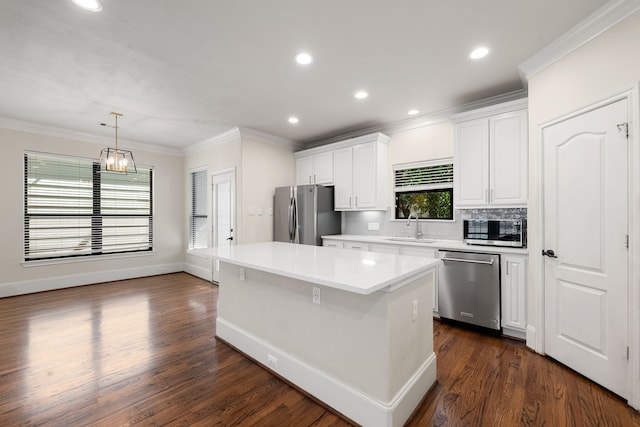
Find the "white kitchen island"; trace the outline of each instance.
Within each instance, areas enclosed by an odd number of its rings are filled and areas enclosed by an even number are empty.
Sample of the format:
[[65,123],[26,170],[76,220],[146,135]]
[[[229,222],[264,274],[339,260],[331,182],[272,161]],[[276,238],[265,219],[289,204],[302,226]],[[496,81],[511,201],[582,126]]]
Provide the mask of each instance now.
[[408,256],[346,250],[276,242],[236,245],[226,249],[201,250],[198,254],[218,261],[220,273],[216,335],[220,338],[357,423],[366,426],[400,426],[405,422],[436,380],[436,357],[433,350],[432,289],[440,260]]

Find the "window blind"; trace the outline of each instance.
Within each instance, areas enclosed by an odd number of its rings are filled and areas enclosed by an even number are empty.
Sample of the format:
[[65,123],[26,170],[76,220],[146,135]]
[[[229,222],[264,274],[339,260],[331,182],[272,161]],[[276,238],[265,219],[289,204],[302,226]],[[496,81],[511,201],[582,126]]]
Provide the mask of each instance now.
[[397,188],[410,188],[414,189],[423,188],[453,187],[453,164],[450,158],[440,161],[435,161],[418,164],[404,165],[398,165],[394,166],[394,186]]
[[140,167],[137,174],[99,173],[99,164],[95,160],[29,152],[24,154],[24,255],[26,261],[131,252],[148,251],[153,249],[153,169]]
[[191,172],[191,204],[190,227],[190,240],[189,245],[190,249],[205,248],[208,246],[207,239],[208,235],[207,230],[207,170],[201,170],[199,171]]

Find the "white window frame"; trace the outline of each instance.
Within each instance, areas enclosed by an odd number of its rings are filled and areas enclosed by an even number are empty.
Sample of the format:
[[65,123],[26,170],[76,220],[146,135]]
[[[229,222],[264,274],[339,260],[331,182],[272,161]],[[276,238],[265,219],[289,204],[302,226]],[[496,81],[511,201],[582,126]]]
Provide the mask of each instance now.
[[[393,175],[393,199],[394,203],[393,210],[393,220],[402,221],[406,221],[406,218],[397,218],[395,205],[398,192],[421,191],[447,189],[451,189],[451,207],[452,219],[428,218],[420,218],[419,221],[428,221],[432,222],[436,221],[455,222],[455,214],[453,194],[454,189],[453,176],[453,157],[448,157],[416,162],[397,164],[392,165]],[[396,186],[396,173],[397,171],[436,166],[442,165],[451,165],[451,181],[443,183],[434,183],[415,185]]]

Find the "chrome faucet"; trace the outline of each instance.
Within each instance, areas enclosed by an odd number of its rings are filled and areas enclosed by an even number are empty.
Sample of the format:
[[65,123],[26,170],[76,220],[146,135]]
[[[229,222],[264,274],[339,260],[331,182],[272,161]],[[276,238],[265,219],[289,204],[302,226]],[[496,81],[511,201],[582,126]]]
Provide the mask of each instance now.
[[416,217],[415,218],[416,228],[416,233],[415,238],[418,240],[422,238],[423,237],[423,233],[422,233],[418,215],[417,214],[412,212],[408,217],[408,218],[406,226],[409,227],[410,225],[412,216]]

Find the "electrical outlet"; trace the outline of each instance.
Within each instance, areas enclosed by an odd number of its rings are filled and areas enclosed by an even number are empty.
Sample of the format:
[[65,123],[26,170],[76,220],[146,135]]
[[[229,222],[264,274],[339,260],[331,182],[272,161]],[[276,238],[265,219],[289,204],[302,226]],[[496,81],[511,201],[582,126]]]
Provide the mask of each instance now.
[[380,223],[376,222],[372,222],[374,223],[368,223],[368,230],[371,231],[379,231],[380,229]]
[[270,368],[275,370],[276,368],[277,370],[277,365],[278,361],[277,358],[272,355],[268,354],[267,363]]
[[319,287],[313,287],[312,292],[312,300],[314,304],[321,304],[321,291]]
[[240,280],[243,281],[245,280],[245,270],[244,268],[240,268]]
[[418,316],[418,300],[413,300],[412,303],[412,322],[414,322],[417,320]]

